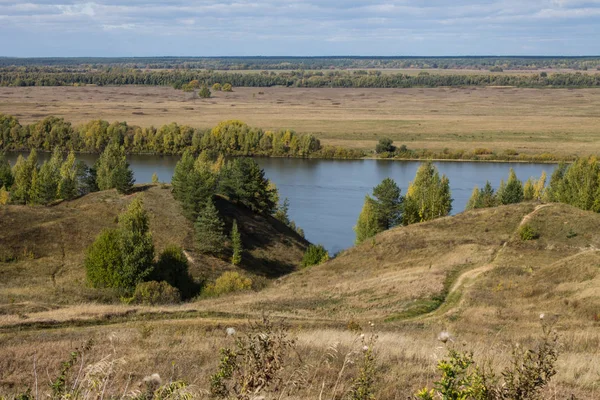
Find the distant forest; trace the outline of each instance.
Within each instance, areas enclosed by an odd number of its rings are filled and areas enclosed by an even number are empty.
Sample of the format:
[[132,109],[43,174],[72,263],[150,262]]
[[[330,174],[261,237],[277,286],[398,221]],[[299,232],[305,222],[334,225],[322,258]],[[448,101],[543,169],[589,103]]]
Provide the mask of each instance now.
[[483,56],[448,57],[413,57],[409,56],[373,57],[346,56],[304,57],[258,57],[132,57],[124,58],[114,57],[44,58],[20,58],[0,57],[0,67],[17,66],[21,67],[40,66],[89,68],[94,69],[105,67],[118,67],[140,69],[203,69],[226,70],[284,70],[309,69],[316,70],[337,68],[338,69],[388,69],[399,68],[440,69],[487,69],[498,67],[509,70],[568,69],[582,70],[599,68],[600,64],[600,56],[571,57],[559,56]]
[[421,71],[418,75],[401,73],[384,74],[379,70],[366,70],[344,71],[340,70],[324,71],[313,70],[242,72],[232,72],[212,70],[184,69],[160,70],[144,70],[121,67],[104,67],[100,69],[89,68],[84,70],[79,68],[42,66],[44,67],[8,67],[0,68],[0,86],[23,86],[136,85],[169,86],[180,89],[194,79],[203,85],[211,86],[216,83],[224,84],[229,83],[236,87],[268,87],[275,86],[317,88],[390,88],[435,87],[498,86],[510,86],[528,88],[542,88],[546,87],[567,88],[600,87],[600,73],[548,73],[543,71],[535,74],[503,74],[499,73],[479,74],[456,73],[452,74],[439,74]]

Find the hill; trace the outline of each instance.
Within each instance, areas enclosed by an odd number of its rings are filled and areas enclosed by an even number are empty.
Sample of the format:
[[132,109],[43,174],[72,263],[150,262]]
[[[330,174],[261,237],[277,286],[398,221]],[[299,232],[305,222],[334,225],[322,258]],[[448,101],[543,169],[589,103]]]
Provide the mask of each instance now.
[[[447,353],[436,339],[440,331],[450,331],[452,347],[473,351],[480,362],[488,362],[498,368],[509,364],[512,345],[531,346],[540,333],[540,318],[555,325],[562,341],[556,375],[544,396],[594,398],[600,362],[598,347],[600,340],[600,215],[561,204],[526,203],[471,211],[425,223],[391,229],[323,264],[281,276],[264,290],[208,299],[176,307],[78,305],[40,312],[29,311],[25,319],[14,314],[0,316],[1,369],[0,380],[6,388],[28,378],[34,352],[47,351],[37,360],[40,366],[53,366],[75,344],[94,336],[104,344],[109,336],[115,353],[128,360],[127,371],[135,380],[155,371],[168,377],[177,364],[176,375],[202,388],[209,387],[209,374],[217,367],[216,350],[232,344],[223,331],[231,325],[243,332],[245,318],[259,317],[264,312],[284,317],[292,324],[302,359],[314,367],[319,389],[331,376],[334,382],[345,354],[357,344],[356,329],[377,334],[377,359],[385,373],[378,378],[378,399],[405,398],[433,380],[435,363]],[[158,217],[163,211],[151,208],[151,196],[163,196],[163,189],[153,188],[143,193],[149,207],[166,226],[155,231],[158,244],[173,238],[157,234],[174,228],[175,221]],[[537,240],[522,241],[518,230],[527,223],[539,233]],[[11,278],[8,292],[25,296],[24,282]],[[277,239],[275,255],[303,247],[299,244],[287,248]],[[35,287],[50,293],[53,286],[40,280]],[[48,218],[37,225],[51,232],[52,222]],[[89,355],[98,359],[106,353],[106,347]],[[171,232],[185,244],[185,231]],[[96,196],[119,201],[114,194],[104,193]],[[329,367],[319,364],[325,355],[331,359]],[[1,223],[8,229],[18,230],[16,224]],[[42,255],[53,247],[36,249]],[[104,218],[97,225],[113,223]],[[55,259],[61,248],[52,250]],[[10,276],[20,274],[15,267]]]
[[[169,187],[147,185],[136,188],[137,192],[128,196],[120,196],[115,190],[92,193],[73,201],[63,202],[50,207],[6,206],[0,208],[0,313],[11,313],[10,309],[23,313],[87,301],[104,301],[102,291],[88,289],[85,284],[85,271],[82,267],[86,249],[103,229],[116,227],[118,215],[134,197],[141,197],[151,217],[150,228],[152,232],[157,254],[169,244],[176,244],[184,249],[188,258],[192,275],[196,278],[213,278],[225,271],[237,268],[222,260],[197,253],[194,248],[194,231],[192,223],[183,216],[180,205],[173,198]],[[215,202],[225,223],[225,229],[228,233],[235,218],[238,222],[245,250],[245,256],[239,268],[251,274],[272,278],[291,272],[300,264],[307,242],[286,226],[274,218],[256,214],[223,198],[218,197]]]

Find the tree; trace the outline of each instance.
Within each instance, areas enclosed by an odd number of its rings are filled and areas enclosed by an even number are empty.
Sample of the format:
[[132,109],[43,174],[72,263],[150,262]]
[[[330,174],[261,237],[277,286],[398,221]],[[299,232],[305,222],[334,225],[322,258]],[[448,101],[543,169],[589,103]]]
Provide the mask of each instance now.
[[182,201],[185,196],[184,194],[187,190],[187,178],[191,172],[194,168],[194,157],[190,149],[186,149],[183,154],[181,158],[177,163],[175,167],[173,176],[171,181],[172,185],[173,196],[178,200]]
[[75,198],[79,194],[78,167],[75,157],[75,153],[71,151],[61,166],[60,171],[60,179],[58,187],[58,197],[67,200]]
[[10,191],[9,193],[5,186],[1,186],[3,187],[0,187],[0,205],[5,205],[9,203],[10,199]]
[[126,159],[124,146],[120,146],[116,141],[111,141],[101,155],[96,165],[97,185],[100,190],[107,190],[116,188],[119,193],[128,193],[132,188],[135,181],[133,177],[133,171],[129,168],[129,164]]
[[199,214],[196,220],[195,225],[196,240],[197,248],[200,252],[213,254],[217,254],[222,251],[226,240],[224,233],[224,224],[220,217],[218,212],[212,200],[209,199]]
[[356,235],[355,243],[358,245],[367,239],[374,236],[382,230],[379,224],[378,217],[375,209],[373,199],[366,195],[362,210],[358,218],[356,226],[354,228]]
[[189,272],[188,260],[181,247],[174,245],[169,245],[161,253],[152,272],[148,277],[148,281],[166,282],[170,285],[178,289],[184,299],[190,298],[197,294],[199,287],[194,281]]
[[381,138],[376,146],[376,153],[381,154],[381,153],[390,152],[394,152],[396,148],[393,145],[393,141],[389,138]]
[[513,204],[517,203],[522,202],[524,198],[523,187],[522,183],[517,177],[512,167],[509,172],[509,177],[504,188],[500,191],[499,189],[497,196],[498,196],[499,203],[504,205],[509,204]]
[[229,83],[225,83],[222,87],[222,91],[227,92],[232,92],[233,90],[233,88],[231,84]]
[[94,287],[104,287],[120,289],[130,294],[138,284],[146,280],[151,274],[153,270],[154,248],[152,241],[152,235],[149,229],[149,218],[140,199],[136,198],[129,205],[126,211],[119,216],[118,229],[104,230],[88,250],[84,264],[86,268],[88,282]]
[[157,174],[155,173],[153,173],[151,180],[152,180],[152,184],[156,185],[157,184],[159,183],[159,179]]
[[380,184],[373,189],[373,195],[375,198],[373,201],[379,225],[382,230],[387,230],[397,225],[401,222],[402,214],[402,204],[403,200],[400,189],[395,182],[395,181],[390,178],[385,178]]
[[32,203],[45,205],[53,201],[57,198],[60,179],[60,172],[63,161],[61,150],[56,147],[50,160],[43,163],[39,171],[34,171],[33,173],[30,191],[30,198]]
[[27,159],[24,159],[20,154],[18,157],[12,171],[14,177],[14,181],[11,190],[11,195],[12,201],[18,204],[26,204],[30,202],[30,190],[34,172],[37,172],[38,167],[37,160],[37,153],[35,149],[32,149]]
[[530,177],[525,183],[523,186],[523,200],[528,201],[533,200],[534,198],[534,183],[533,181]]
[[243,250],[241,238],[238,228],[237,222],[235,219],[233,222],[230,238],[231,237],[233,252],[231,263],[234,265],[239,265],[242,260],[242,254]]
[[465,208],[465,210],[471,210],[479,208],[481,208],[481,193],[478,187],[476,186],[475,186]]
[[302,267],[306,267],[320,264],[325,262],[329,259],[329,255],[326,249],[321,245],[312,245],[311,243],[304,254],[302,262]]
[[264,172],[254,160],[249,158],[236,158],[225,165],[221,172],[218,188],[218,192],[233,201],[239,202],[256,212],[271,215],[276,211],[277,203],[275,199],[277,198],[277,190],[271,185]]
[[14,181],[10,165],[4,154],[0,152],[0,187],[10,188]]
[[486,181],[486,183],[484,187],[480,192],[480,206],[483,208],[493,207],[496,205],[496,201],[494,191],[489,181]]
[[449,214],[451,210],[451,205],[452,201],[450,192],[449,181],[446,176],[440,177],[436,167],[430,162],[426,162],[420,166],[416,174],[415,179],[409,186],[407,194],[404,201],[404,208],[403,221],[405,225],[432,220]]
[[201,98],[209,98],[211,97],[211,93],[209,88],[205,85],[200,89],[199,93],[198,93]]

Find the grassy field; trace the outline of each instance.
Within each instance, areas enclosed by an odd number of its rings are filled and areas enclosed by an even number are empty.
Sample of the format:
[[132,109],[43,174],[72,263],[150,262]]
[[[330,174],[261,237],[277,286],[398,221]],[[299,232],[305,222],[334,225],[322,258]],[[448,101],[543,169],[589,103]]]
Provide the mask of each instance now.
[[0,113],[15,115],[25,124],[50,115],[61,116],[76,124],[95,119],[118,120],[142,126],[157,126],[173,122],[199,127],[212,127],[222,120],[239,119],[251,125],[269,129],[291,128],[300,133],[314,133],[326,144],[365,149],[372,149],[379,138],[386,136],[392,138],[397,145],[406,144],[411,149],[451,150],[484,148],[499,152],[509,149],[528,154],[552,153],[561,156],[600,153],[600,89],[524,89],[514,88],[356,89],[252,88],[237,88],[231,93],[218,92],[209,100],[191,99],[191,94],[165,87],[124,87],[60,87],[0,88]]
[[[558,204],[522,204],[472,211],[426,223],[391,229],[319,266],[301,270],[274,280],[265,290],[202,300],[178,306],[150,307],[59,300],[81,285],[82,270],[75,261],[56,275],[55,284],[43,268],[61,255],[60,245],[41,250],[33,260],[24,259],[14,264],[1,264],[3,304],[0,319],[0,393],[31,385],[34,359],[39,371],[55,371],[72,349],[93,337],[95,345],[86,355],[88,361],[116,360],[112,391],[122,393],[129,385],[135,389],[144,376],[157,372],[165,379],[184,379],[193,384],[199,397],[209,385],[209,375],[216,370],[218,348],[234,344],[224,329],[234,326],[241,334],[247,330],[246,318],[258,318],[265,312],[289,321],[292,335],[298,339],[297,355],[309,373],[300,398],[336,398],[347,392],[358,367],[354,362],[341,372],[345,357],[360,345],[355,328],[360,326],[363,332],[377,334],[376,351],[378,359],[377,399],[405,398],[434,380],[435,364],[447,351],[436,339],[441,330],[451,332],[451,346],[474,351],[478,361],[489,361],[496,367],[508,365],[512,345],[531,346],[540,332],[540,314],[555,321],[561,340],[558,374],[544,394],[544,398],[597,398],[600,372],[600,333],[598,326],[600,303],[600,252],[599,215]],[[22,208],[12,206],[1,215],[3,242],[18,243],[19,237],[57,229],[68,235],[68,225],[60,229],[49,219],[43,220],[30,232],[16,225]],[[172,233],[185,238],[185,232],[155,222],[176,223],[172,218],[164,219],[159,208],[153,207],[153,230],[160,245]],[[128,199],[102,192],[59,207],[84,213],[85,205],[104,200],[118,205]],[[539,239],[523,242],[516,233],[522,224],[531,224],[540,234]],[[164,196],[164,189],[154,188],[143,193],[147,202],[157,205],[152,196]],[[76,259],[82,250],[65,246],[67,259]],[[287,257],[282,240],[276,252],[283,259]],[[286,374],[302,368],[297,364],[287,366]],[[21,289],[30,278],[33,290]],[[338,395],[332,394],[339,375]]]

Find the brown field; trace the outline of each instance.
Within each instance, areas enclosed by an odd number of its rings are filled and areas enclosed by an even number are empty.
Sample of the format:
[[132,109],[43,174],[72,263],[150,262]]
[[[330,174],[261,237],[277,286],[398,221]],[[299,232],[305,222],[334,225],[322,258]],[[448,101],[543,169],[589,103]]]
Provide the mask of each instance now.
[[326,144],[372,149],[378,138],[386,136],[413,149],[451,150],[485,148],[500,152],[509,148],[521,153],[537,154],[546,152],[561,155],[600,153],[600,89],[577,89],[461,88],[361,89],[246,88],[237,88],[231,93],[218,92],[209,100],[191,99],[190,94],[167,87],[124,87],[58,87],[0,88],[0,113],[15,115],[25,124],[52,115],[61,116],[76,124],[95,119],[118,120],[141,126],[160,125],[173,122],[199,127],[211,127],[223,120],[240,119],[251,125],[269,129],[291,128],[300,133],[314,133]]

